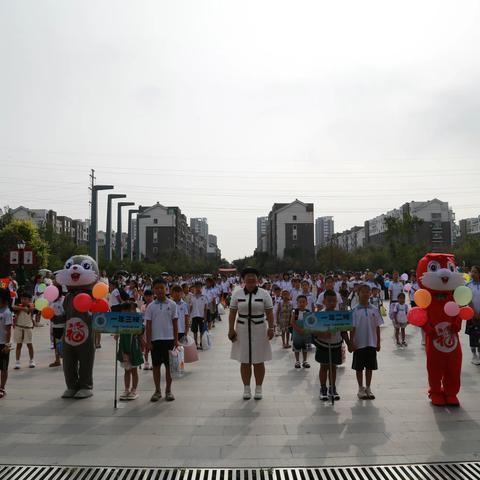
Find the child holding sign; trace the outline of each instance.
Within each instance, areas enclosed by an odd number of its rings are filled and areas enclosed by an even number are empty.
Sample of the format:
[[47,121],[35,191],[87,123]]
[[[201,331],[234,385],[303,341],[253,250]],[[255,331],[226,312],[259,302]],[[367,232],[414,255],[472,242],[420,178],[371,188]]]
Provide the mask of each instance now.
[[[319,377],[320,383],[320,399],[326,401],[332,398],[335,400],[341,400],[336,388],[336,372],[337,366],[342,364],[342,344],[344,339],[350,351],[351,347],[347,331],[343,332],[335,332],[313,333],[313,342],[316,347],[316,352],[315,359],[320,365]],[[337,307],[337,293],[333,290],[327,290],[324,294],[323,303],[326,311],[335,311]],[[328,376],[330,386],[327,390],[327,380]]]
[[[310,365],[307,360],[308,351],[307,346],[310,342],[310,336],[305,333],[303,320],[304,314],[311,312],[306,309],[307,305],[307,297],[302,294],[297,296],[297,307],[293,311],[291,317],[292,337],[293,349],[296,361],[295,366],[296,370],[302,367],[308,369]],[[300,351],[302,351],[303,357],[303,363],[300,365]]]
[[[141,335],[129,334],[122,334],[119,335],[119,346],[117,358],[124,370],[124,382],[125,390],[120,396],[120,400],[134,400],[138,398],[137,388],[138,386],[138,369],[143,362],[143,358],[141,344]],[[120,305],[120,311],[125,312],[136,312],[136,303],[125,302]]]

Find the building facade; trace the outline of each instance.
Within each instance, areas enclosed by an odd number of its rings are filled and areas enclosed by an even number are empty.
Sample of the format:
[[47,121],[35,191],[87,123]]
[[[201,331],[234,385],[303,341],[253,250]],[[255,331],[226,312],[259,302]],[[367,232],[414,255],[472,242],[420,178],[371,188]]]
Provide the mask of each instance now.
[[480,215],[477,217],[473,217],[460,220],[459,225],[459,231],[460,239],[464,240],[465,239],[470,236],[480,236]]
[[208,240],[208,235],[209,231],[207,218],[202,217],[198,217],[196,218],[191,218],[190,221],[190,228],[195,235],[203,237],[206,240]]
[[325,216],[319,217],[315,220],[315,244],[317,248],[321,248],[329,243],[334,233],[334,221],[332,216]]
[[269,254],[277,258],[282,259],[291,252],[301,253],[306,258],[314,256],[314,209],[311,203],[306,204],[297,199],[289,204],[282,203],[274,204],[268,216],[267,233],[267,250]]
[[267,244],[267,236],[268,220],[268,216],[257,217],[257,243],[256,252],[267,252],[268,247]]

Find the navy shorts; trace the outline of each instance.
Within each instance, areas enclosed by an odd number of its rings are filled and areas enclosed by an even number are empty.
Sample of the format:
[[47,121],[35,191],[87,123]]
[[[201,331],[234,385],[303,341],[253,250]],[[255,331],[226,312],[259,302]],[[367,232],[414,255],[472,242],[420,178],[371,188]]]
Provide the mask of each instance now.
[[169,367],[169,351],[173,350],[175,344],[174,340],[156,340],[151,342],[153,348],[151,352],[152,364],[154,367],[158,367],[163,364],[167,367]]
[[357,371],[370,370],[378,370],[377,357],[377,353],[376,348],[372,347],[365,347],[354,351],[353,356],[352,369]]

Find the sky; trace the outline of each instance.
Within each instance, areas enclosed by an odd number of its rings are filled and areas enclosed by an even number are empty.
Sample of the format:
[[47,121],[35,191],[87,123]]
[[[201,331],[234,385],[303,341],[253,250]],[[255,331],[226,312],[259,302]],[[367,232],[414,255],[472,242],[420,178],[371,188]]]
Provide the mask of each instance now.
[[[480,133],[480,1],[376,1],[188,0],[154,1],[96,0],[0,0],[0,206],[50,208],[59,214],[77,218],[89,218],[89,173],[94,168],[98,184],[110,184],[138,205],[178,205],[188,217],[208,217],[210,233],[217,234],[222,256],[230,260],[252,254],[256,244],[256,217],[267,215],[274,202],[301,201],[315,203],[315,216],[332,215],[338,232],[413,200],[441,199],[450,203],[458,219],[480,215]],[[106,193],[100,193],[99,228],[105,228]]]

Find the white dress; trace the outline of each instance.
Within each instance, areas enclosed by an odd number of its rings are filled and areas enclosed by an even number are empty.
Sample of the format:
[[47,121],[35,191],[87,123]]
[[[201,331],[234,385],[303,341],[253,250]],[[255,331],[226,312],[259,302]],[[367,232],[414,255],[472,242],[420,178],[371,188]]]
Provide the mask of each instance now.
[[267,336],[268,323],[265,314],[266,310],[273,309],[272,299],[266,290],[257,287],[253,292],[248,292],[248,290],[239,288],[235,290],[232,296],[230,304],[230,309],[238,312],[235,329],[237,333],[237,339],[232,343],[231,358],[242,363],[251,364],[263,363],[272,359],[272,352],[270,342]]

